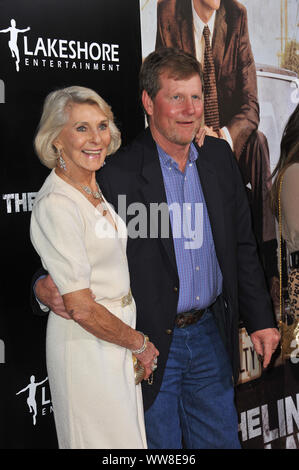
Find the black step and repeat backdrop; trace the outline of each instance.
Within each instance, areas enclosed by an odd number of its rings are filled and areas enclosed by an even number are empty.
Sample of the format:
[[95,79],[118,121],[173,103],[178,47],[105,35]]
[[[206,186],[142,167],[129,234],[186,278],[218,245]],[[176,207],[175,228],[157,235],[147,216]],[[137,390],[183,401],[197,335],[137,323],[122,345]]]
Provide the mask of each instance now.
[[[29,241],[30,215],[35,196],[49,171],[39,163],[33,151],[33,140],[43,101],[48,92],[56,88],[76,84],[93,88],[111,105],[122,133],[124,143],[129,142],[145,125],[138,99],[138,73],[142,57],[155,48],[157,0],[151,0],[62,0],[0,0],[0,53],[1,195],[0,207],[1,235],[0,356],[0,449],[56,449],[57,445],[50,394],[45,363],[45,332],[47,318],[32,315],[29,300],[30,280],[40,263]],[[240,427],[240,439],[244,448],[299,448],[299,417],[298,350],[294,347],[294,355],[284,363],[279,356],[268,371],[262,371],[249,339],[240,323],[240,338],[242,370],[236,393]],[[260,128],[268,138],[272,170],[279,155],[279,142],[286,119],[299,100],[297,72],[284,72],[267,53],[267,47],[277,57],[272,45],[281,34],[280,29],[283,2],[279,0],[264,0],[264,8],[273,7],[278,16],[272,17],[273,31],[264,38],[262,28],[257,21],[258,1],[250,0],[242,2],[248,8],[250,36],[254,51],[259,51],[261,56],[254,59],[264,64],[257,67],[261,116]],[[299,13],[296,0],[290,2],[292,19]],[[256,30],[250,30],[254,23]]]
[[[244,64],[244,49],[251,50],[256,67],[260,122],[258,128],[269,148],[269,155],[262,165],[257,163],[255,178],[261,183],[260,201],[256,201],[254,179],[245,175],[246,188],[251,206],[256,237],[277,320],[280,320],[278,296],[275,289],[278,285],[277,226],[265,197],[271,185],[271,176],[279,157],[281,136],[288,118],[299,102],[298,30],[299,18],[299,0],[221,0],[207,0],[200,3],[213,8],[220,7],[216,13],[213,34],[213,53],[215,58],[218,101],[223,127],[229,125],[233,115],[221,100],[225,93],[224,88],[232,89],[234,98],[231,106],[235,113],[241,112],[245,103],[250,107],[252,89],[247,88],[247,63]],[[241,370],[239,382],[236,388],[236,402],[239,414],[240,440],[244,449],[294,449],[299,448],[299,344],[294,343],[290,357],[283,361],[278,352],[267,372],[263,370],[244,327],[240,321],[240,348]],[[142,58],[161,45],[176,46],[200,56],[195,40],[192,0],[140,0]],[[244,177],[245,162],[243,153],[238,160]],[[238,35],[233,53],[228,42]],[[284,306],[287,310],[287,298]]]
[[46,318],[32,316],[29,303],[30,278],[40,264],[29,240],[29,226],[31,210],[34,198],[48,172],[40,163],[33,151],[33,140],[45,96],[53,89],[71,85],[80,85],[93,88],[111,105],[122,133],[124,143],[132,139],[145,125],[137,99],[138,73],[141,61],[140,43],[139,2],[134,0],[127,2],[120,0],[42,0],[0,0],[0,114],[2,147],[0,180],[1,188],[1,262],[2,280],[1,284],[0,347],[0,448],[57,448],[53,414],[45,364],[45,334]]

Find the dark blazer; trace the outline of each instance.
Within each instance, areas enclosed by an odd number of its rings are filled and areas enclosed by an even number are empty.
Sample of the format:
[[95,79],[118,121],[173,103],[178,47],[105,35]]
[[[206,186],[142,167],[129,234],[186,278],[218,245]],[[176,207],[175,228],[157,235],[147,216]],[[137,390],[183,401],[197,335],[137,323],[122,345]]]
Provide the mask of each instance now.
[[[257,96],[257,90],[256,71],[248,34],[247,15],[245,7],[235,0],[221,0],[220,8],[216,13],[214,32],[212,40],[212,47],[215,67],[221,128],[227,126],[233,141],[235,154],[239,157],[250,135],[257,129],[259,122],[259,108]],[[163,46],[180,48],[195,56],[195,49],[191,0],[159,0],[157,10],[157,26],[156,49]]]
[[[251,228],[251,217],[246,195],[237,164],[228,144],[223,140],[206,137],[204,146],[198,150],[197,166],[208,210],[217,255],[224,281],[223,296],[214,307],[214,314],[222,337],[231,359],[235,381],[239,372],[239,310],[249,334],[256,330],[275,326],[270,299],[265,286],[264,276],[257,257],[255,241]],[[148,335],[160,352],[158,369],[154,372],[154,385],[143,384],[144,405],[146,409],[151,405],[160,387],[171,341],[178,301],[179,283],[171,229],[169,238],[158,237],[128,238],[127,252],[131,281],[131,286],[137,307],[137,329]],[[157,149],[148,128],[127,147],[122,149],[107,159],[107,163],[98,173],[98,182],[108,200],[118,209],[118,195],[126,195],[126,206],[138,202],[143,203],[147,209],[148,219],[148,234],[150,230],[150,203],[166,203],[166,197]],[[135,223],[138,212],[130,211],[126,221],[130,232],[130,223]],[[160,235],[161,228],[159,223],[155,228]]]

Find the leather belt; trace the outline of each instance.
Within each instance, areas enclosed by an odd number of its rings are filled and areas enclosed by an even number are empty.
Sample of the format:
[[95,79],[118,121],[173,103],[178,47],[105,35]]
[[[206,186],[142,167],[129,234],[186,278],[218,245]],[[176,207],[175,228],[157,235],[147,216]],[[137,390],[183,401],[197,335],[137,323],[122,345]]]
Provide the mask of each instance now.
[[179,328],[183,328],[192,324],[194,324],[198,322],[202,317],[207,310],[207,308],[198,310],[194,309],[188,312],[184,312],[176,315],[175,320],[175,326]]

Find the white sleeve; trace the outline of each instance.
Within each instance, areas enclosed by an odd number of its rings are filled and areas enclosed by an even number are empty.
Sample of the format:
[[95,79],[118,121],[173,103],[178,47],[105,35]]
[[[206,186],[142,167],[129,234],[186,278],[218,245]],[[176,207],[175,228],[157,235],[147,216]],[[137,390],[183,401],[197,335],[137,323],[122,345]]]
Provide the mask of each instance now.
[[30,235],[34,247],[41,258],[44,268],[49,272],[61,295],[82,289],[90,287],[90,273],[91,269],[86,250],[84,240],[85,224],[76,204],[73,200],[64,195],[55,193],[50,193],[34,204],[31,218]]

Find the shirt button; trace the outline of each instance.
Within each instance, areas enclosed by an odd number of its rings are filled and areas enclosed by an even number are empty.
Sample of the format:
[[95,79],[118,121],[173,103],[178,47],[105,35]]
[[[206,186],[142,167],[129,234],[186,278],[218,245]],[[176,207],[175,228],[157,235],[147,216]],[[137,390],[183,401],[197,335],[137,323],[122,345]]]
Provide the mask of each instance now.
[[198,296],[197,295],[196,300],[199,300],[201,298]]
[[192,163],[190,163],[189,166],[192,167]]
[[199,271],[199,266],[196,266],[196,271]]
[[170,329],[166,329],[165,331],[167,335],[171,335],[172,334],[172,330]]

